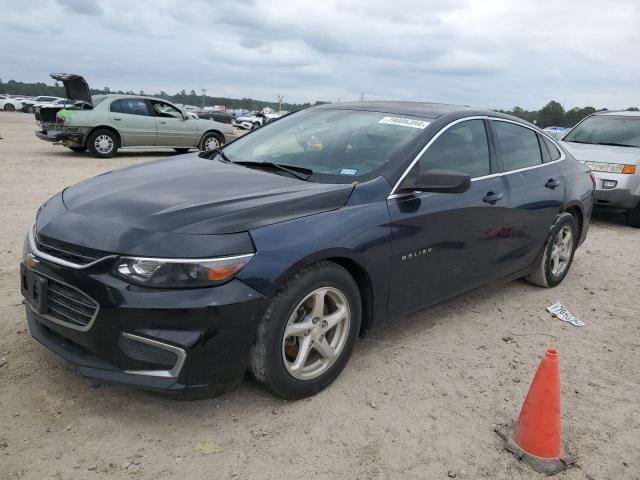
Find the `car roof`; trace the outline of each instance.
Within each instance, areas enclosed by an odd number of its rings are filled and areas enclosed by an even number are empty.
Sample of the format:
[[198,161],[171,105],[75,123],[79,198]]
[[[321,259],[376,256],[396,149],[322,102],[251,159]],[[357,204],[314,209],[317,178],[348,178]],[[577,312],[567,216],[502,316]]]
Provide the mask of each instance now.
[[468,106],[464,106],[440,103],[399,101],[358,101],[354,102],[343,102],[323,105],[315,108],[323,108],[342,109],[366,111],[416,116],[430,118],[434,119],[446,114],[462,111],[471,111],[475,110]]
[[605,116],[625,116],[640,117],[640,111],[633,111],[624,110],[620,111],[609,111],[597,112],[592,115]]
[[129,94],[95,94],[98,95],[103,96],[111,100],[118,99],[135,98],[147,100],[154,100],[161,101],[173,104],[173,102],[169,100],[161,98],[143,95]]

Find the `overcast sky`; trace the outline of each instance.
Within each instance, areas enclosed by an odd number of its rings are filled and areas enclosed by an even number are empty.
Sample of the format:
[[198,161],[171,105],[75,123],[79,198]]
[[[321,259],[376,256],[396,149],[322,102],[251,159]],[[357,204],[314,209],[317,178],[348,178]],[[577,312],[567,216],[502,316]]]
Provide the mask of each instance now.
[[544,0],[529,1],[395,0],[281,1],[261,0],[153,0],[0,0],[0,79],[50,82],[49,72],[82,73],[92,87],[152,92],[207,89],[207,95],[274,100],[279,93],[291,102],[357,100],[363,92],[365,99],[396,99],[443,102],[495,108],[538,108],[554,98],[569,107],[577,105],[616,108],[640,105],[640,1]]

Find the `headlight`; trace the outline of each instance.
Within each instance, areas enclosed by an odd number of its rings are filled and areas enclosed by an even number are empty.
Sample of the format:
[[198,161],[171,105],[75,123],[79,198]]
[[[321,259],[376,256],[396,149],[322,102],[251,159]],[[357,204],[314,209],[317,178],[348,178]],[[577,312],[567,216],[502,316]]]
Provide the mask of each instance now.
[[210,259],[162,259],[156,258],[120,257],[115,267],[115,273],[123,279],[149,287],[164,288],[181,288],[214,286],[225,282],[230,279],[249,262],[253,254],[240,255]]
[[587,161],[583,164],[589,168],[593,171],[600,172],[612,173],[623,174],[634,174],[636,171],[636,165],[629,165],[613,163]]

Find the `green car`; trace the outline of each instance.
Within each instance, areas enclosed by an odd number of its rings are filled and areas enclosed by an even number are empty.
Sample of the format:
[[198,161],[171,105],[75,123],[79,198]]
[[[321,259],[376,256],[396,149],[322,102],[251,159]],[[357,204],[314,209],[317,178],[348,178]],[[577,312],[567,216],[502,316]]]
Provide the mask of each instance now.
[[183,111],[164,99],[151,97],[116,94],[91,96],[88,84],[82,76],[71,74],[51,74],[52,78],[64,84],[69,102],[63,106],[42,107],[36,110],[35,115],[40,127],[35,135],[40,139],[62,145],[76,152],[90,151],[95,157],[106,158],[114,156],[119,148],[139,148],[170,147],[179,152],[186,152],[191,149],[210,150],[221,147],[226,141],[225,135],[233,134],[233,126],[212,120],[199,119],[193,114]]

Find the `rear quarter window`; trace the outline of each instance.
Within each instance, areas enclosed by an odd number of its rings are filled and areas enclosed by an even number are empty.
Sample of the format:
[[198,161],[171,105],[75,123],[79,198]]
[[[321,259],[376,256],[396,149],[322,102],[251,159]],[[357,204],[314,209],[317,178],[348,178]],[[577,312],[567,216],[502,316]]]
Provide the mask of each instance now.
[[550,160],[553,161],[557,160],[561,158],[561,156],[560,152],[553,142],[546,138],[547,137],[542,137],[550,156]]

